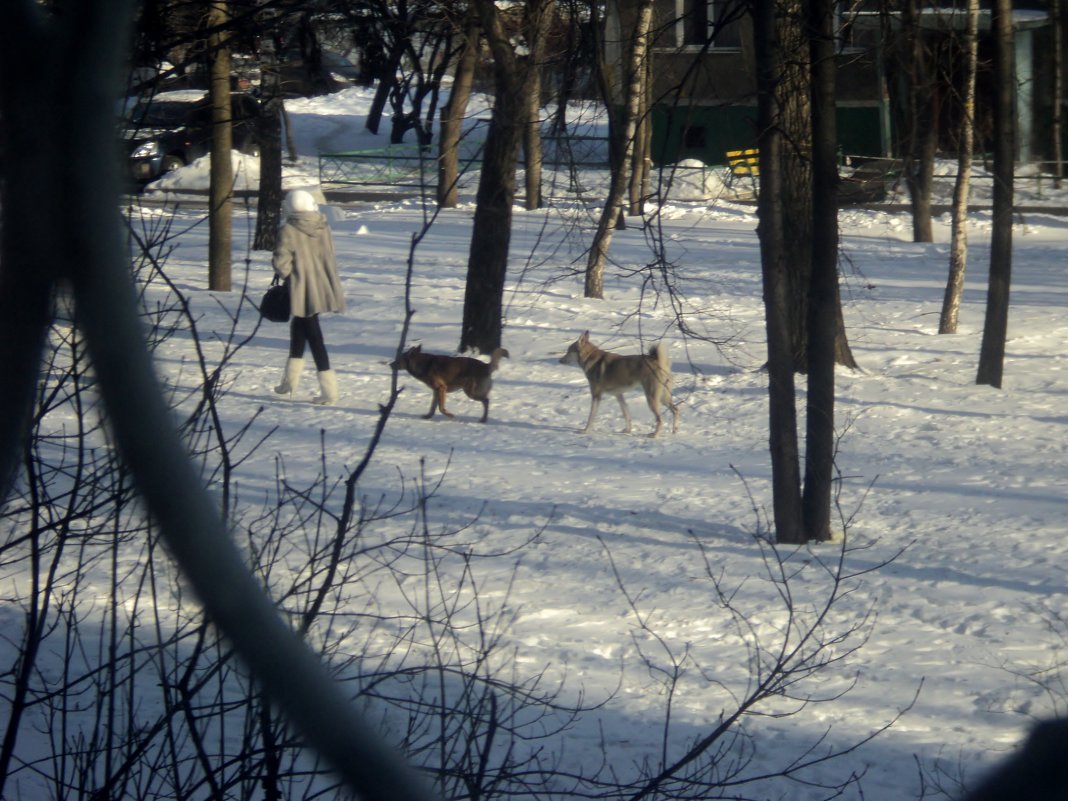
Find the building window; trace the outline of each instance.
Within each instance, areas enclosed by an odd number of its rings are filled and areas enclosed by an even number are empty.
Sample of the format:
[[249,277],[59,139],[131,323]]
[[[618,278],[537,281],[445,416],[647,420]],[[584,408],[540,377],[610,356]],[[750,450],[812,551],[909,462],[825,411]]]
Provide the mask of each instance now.
[[680,46],[688,48],[704,48],[707,42],[711,48],[737,48],[741,46],[740,28],[738,19],[741,15],[741,4],[734,0],[677,0],[677,35]]
[[836,28],[839,50],[846,51],[867,50],[878,46],[880,29],[878,23],[880,13],[877,3],[872,0],[846,0],[836,4]]

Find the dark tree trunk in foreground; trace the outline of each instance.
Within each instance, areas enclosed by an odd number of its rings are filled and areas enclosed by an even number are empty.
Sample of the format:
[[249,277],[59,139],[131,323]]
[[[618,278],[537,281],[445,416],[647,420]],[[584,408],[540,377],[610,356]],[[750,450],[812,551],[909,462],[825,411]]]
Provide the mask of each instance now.
[[209,202],[209,289],[215,291],[229,291],[231,287],[232,239],[232,196],[233,186],[232,149],[232,110],[230,96],[231,61],[226,27],[229,23],[229,12],[226,0],[212,0],[207,23],[214,30],[208,38],[212,53],[210,79],[210,93],[212,108],[212,132]]
[[772,467],[773,512],[776,540],[785,543],[804,542],[801,512],[801,494],[794,377],[794,359],[790,331],[792,289],[789,284],[784,233],[781,148],[783,140],[777,88],[782,73],[776,33],[776,0],[756,0],[754,7],[754,40],[757,59],[760,169],[758,236],[760,240],[768,350],[769,408],[769,442]]
[[837,269],[838,247],[838,200],[837,147],[835,112],[835,79],[834,0],[809,0],[809,33],[811,50],[813,143],[813,251],[809,306],[809,364],[807,406],[807,426],[803,513],[806,539],[823,541],[831,539],[830,518],[834,462],[834,431],[835,345],[839,309]]
[[1049,0],[1049,14],[1051,25],[1051,45],[1052,97],[1054,98],[1051,123],[1053,170],[1055,177],[1055,187],[1060,190],[1064,173],[1062,136],[1063,124],[1063,94],[1062,9],[1061,0]]
[[790,243],[790,257],[787,264],[792,304],[788,321],[795,369],[799,373],[808,373],[808,310],[811,267],[813,213],[812,206],[812,144],[809,52],[803,18],[803,3],[799,0],[776,0],[778,45],[781,49],[780,72],[776,89],[783,138],[780,153],[784,240]]
[[976,383],[1000,388],[1002,384],[1004,356],[1007,335],[1012,259],[1012,227],[1014,166],[1016,135],[1014,114],[1015,96],[1014,41],[1011,0],[996,0],[993,17],[994,49],[994,92],[993,217],[988,295],[985,320]]
[[481,24],[493,54],[496,91],[492,118],[486,140],[471,237],[460,344],[459,350],[489,353],[502,344],[503,296],[510,240],[513,204],[515,195],[518,152],[526,119],[526,109],[519,66],[510,42],[499,19],[493,0],[476,0]]
[[[797,0],[777,0],[778,42],[782,52],[780,75],[776,91],[784,138],[780,151],[782,175],[781,188],[784,206],[784,240],[791,245],[788,276],[793,301],[788,321],[795,372],[808,373],[809,301],[812,267],[813,239],[813,144],[811,82],[812,78],[811,55],[803,17],[805,6]],[[855,370],[857,366],[848,342],[836,281],[834,314],[837,322],[835,338],[835,359],[838,364]]]

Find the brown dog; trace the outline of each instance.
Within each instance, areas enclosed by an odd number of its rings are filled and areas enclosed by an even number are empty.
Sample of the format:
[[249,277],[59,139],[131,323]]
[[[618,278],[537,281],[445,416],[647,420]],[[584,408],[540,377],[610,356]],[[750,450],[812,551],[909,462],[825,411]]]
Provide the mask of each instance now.
[[438,408],[450,419],[455,416],[445,409],[446,393],[462,389],[469,398],[480,401],[483,406],[483,414],[480,422],[484,423],[488,420],[489,394],[493,384],[491,375],[497,369],[501,357],[509,357],[508,350],[498,347],[493,351],[489,364],[473,358],[440,354],[423,353],[419,344],[410,348],[390,365],[395,369],[404,368],[408,373],[428,386],[433,392],[431,408],[423,419],[431,419]]
[[625,420],[624,434],[631,432],[631,417],[623,395],[625,391],[638,387],[643,389],[647,403],[655,418],[655,429],[649,436],[655,438],[662,429],[661,406],[668,408],[673,414],[672,433],[678,430],[679,411],[672,398],[673,380],[669,355],[665,343],[654,344],[646,354],[622,355],[602,350],[591,342],[588,330],[569,346],[559,363],[579,365],[588,379],[591,395],[591,406],[584,432],[590,431],[603,395],[616,396]]

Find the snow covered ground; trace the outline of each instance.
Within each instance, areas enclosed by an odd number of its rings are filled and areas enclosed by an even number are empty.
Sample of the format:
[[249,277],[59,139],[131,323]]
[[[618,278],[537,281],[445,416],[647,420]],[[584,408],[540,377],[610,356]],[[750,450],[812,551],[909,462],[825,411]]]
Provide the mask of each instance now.
[[[766,549],[754,535],[769,515],[771,499],[759,251],[751,205],[671,200],[656,220],[671,264],[676,303],[669,303],[661,278],[647,272],[651,230],[635,225],[616,234],[604,301],[583,299],[581,269],[594,218],[587,207],[515,212],[503,342],[512,354],[497,373],[488,425],[478,425],[479,406],[460,395],[449,397],[456,420],[423,420],[430,393],[409,376],[361,491],[368,496],[396,494],[399,475],[443,481],[431,504],[431,524],[444,530],[471,525],[465,536],[474,553],[518,550],[513,557],[478,564],[483,591],[517,615],[507,634],[521,667],[566,675],[565,695],[609,702],[553,744],[571,762],[593,764],[605,753],[621,769],[660,756],[665,686],[638,653],[666,665],[665,656],[641,632],[624,590],[686,668],[673,701],[670,755],[711,726],[750,680],[746,646],[712,589],[711,572],[770,644],[786,618],[776,587],[766,579]],[[1012,306],[1003,390],[974,385],[984,310],[990,214],[979,210],[971,219],[969,270],[958,335],[936,335],[948,263],[948,218],[937,220],[935,244],[913,244],[907,214],[875,208],[842,211],[843,296],[849,340],[861,369],[837,375],[841,522],[847,541],[845,595],[833,608],[831,626],[845,629],[872,612],[866,645],[811,679],[810,693],[832,692],[855,677],[857,686],[838,701],[748,723],[759,749],[754,774],[829,733],[827,744],[840,746],[864,737],[912,705],[890,729],[854,754],[811,769],[803,778],[834,783],[857,771],[866,774],[846,797],[893,801],[918,797],[924,770],[928,797],[939,797],[931,779],[973,781],[1011,750],[1034,721],[1064,708],[1067,695],[1047,692],[1067,656],[1068,362],[1068,218],[1049,213],[1022,214],[1015,229]],[[265,323],[232,364],[222,410],[228,426],[238,427],[262,408],[255,430],[278,429],[241,470],[242,497],[272,492],[278,454],[289,476],[314,476],[323,467],[320,438],[327,443],[330,476],[340,479],[362,456],[390,387],[390,367],[404,321],[404,284],[412,235],[422,231],[427,211],[416,199],[334,205],[331,214],[349,310],[322,323],[342,394],[336,407],[312,406],[313,370],[294,399],[273,394],[286,356],[287,328]],[[651,417],[637,394],[630,401],[636,431],[624,436],[616,404],[604,402],[593,433],[581,434],[590,399],[583,374],[557,360],[583,330],[604,348],[628,353],[663,337],[671,348],[682,415],[679,434],[647,439]],[[411,342],[453,353],[459,339],[473,199],[466,195],[459,208],[439,213],[413,255]],[[166,266],[192,301],[203,331],[224,330],[241,293],[207,293],[207,228],[201,209],[150,202],[137,211],[149,223],[173,214],[184,232]],[[292,102],[290,115],[304,160],[287,174],[287,186],[315,184],[314,153],[368,146],[362,126],[366,94],[353,89],[338,96]],[[785,551],[801,611],[830,585],[818,563],[838,559],[840,544]],[[240,209],[235,219],[235,264],[251,259],[248,293],[255,299],[270,282],[270,254],[246,251],[250,218]],[[821,798],[818,790],[780,780],[746,789],[753,798]],[[180,381],[188,347],[175,339],[161,349],[161,371]],[[193,166],[169,179],[173,187],[203,185],[203,173]],[[681,336],[675,313],[707,340]],[[1047,186],[1027,202],[1059,203]]]

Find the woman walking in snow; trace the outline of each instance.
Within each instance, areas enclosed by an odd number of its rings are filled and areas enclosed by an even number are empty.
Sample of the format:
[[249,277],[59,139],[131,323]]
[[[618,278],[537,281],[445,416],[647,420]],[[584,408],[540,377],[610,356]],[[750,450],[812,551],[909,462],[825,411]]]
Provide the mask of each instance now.
[[283,203],[287,220],[279,232],[272,263],[276,274],[289,284],[291,303],[290,349],[282,383],[274,389],[279,395],[296,393],[303,368],[305,347],[310,348],[316,367],[321,393],[312,400],[319,404],[333,404],[338,398],[336,375],[331,368],[318,317],[320,313],[345,311],[345,301],[337,269],[333,239],[327,219],[319,210],[315,198],[306,190],[294,190],[287,195]]

